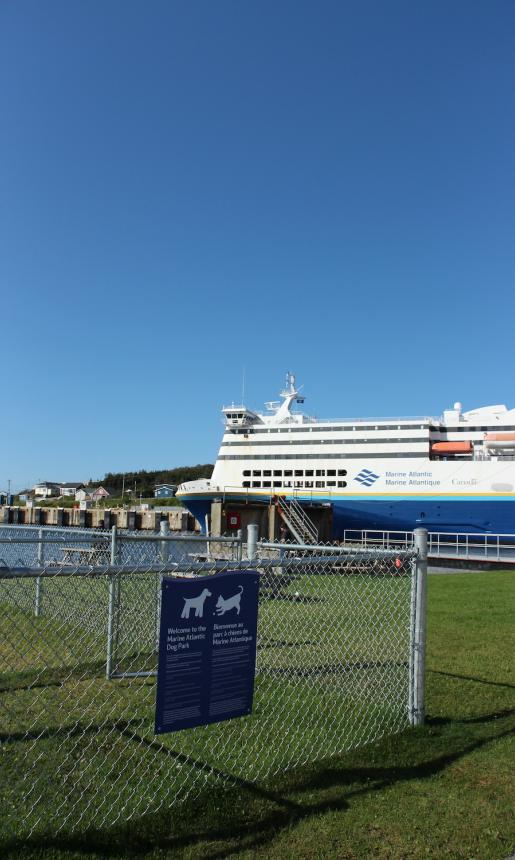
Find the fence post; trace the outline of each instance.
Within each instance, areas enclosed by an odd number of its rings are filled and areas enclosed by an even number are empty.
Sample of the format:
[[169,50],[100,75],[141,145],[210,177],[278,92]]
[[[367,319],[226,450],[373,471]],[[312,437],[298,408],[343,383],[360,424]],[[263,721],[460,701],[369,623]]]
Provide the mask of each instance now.
[[[156,602],[155,625],[155,651],[158,652],[159,648],[160,626],[161,605],[162,597],[162,587],[163,575],[158,573],[156,576]],[[169,546],[167,541],[163,540],[160,544],[160,560],[163,565],[169,564]],[[160,525],[160,534],[164,536],[169,536],[169,522],[161,520]]]
[[412,601],[412,628],[410,655],[410,666],[412,674],[411,715],[411,724],[415,726],[424,724],[425,715],[425,662],[426,640],[426,599],[427,577],[427,549],[428,533],[426,529],[414,529],[414,546],[417,551],[415,563],[413,588],[414,592],[414,601]]
[[210,539],[209,520],[209,516],[207,513],[205,516],[205,526],[206,548],[206,560],[210,562]]
[[[166,539],[160,542],[160,560],[163,564],[167,564],[169,560],[169,547],[168,542]],[[169,524],[168,520],[160,520],[160,534],[165,538],[169,536],[170,531]]]
[[257,524],[249,524],[247,528],[247,556],[248,560],[252,560],[256,558],[257,551],[258,528]]
[[[109,577],[108,615],[107,630],[106,676],[106,680],[110,680],[112,674],[114,629],[114,621],[116,608],[117,588],[117,575],[112,572]],[[113,525],[111,531],[110,565],[113,567],[117,564],[117,526]]]
[[[41,613],[42,583],[41,578],[39,575],[36,579],[35,608],[35,617],[39,617]],[[39,568],[44,568],[44,552],[43,533],[43,529],[39,528],[38,533],[39,542],[38,544],[37,563]]]

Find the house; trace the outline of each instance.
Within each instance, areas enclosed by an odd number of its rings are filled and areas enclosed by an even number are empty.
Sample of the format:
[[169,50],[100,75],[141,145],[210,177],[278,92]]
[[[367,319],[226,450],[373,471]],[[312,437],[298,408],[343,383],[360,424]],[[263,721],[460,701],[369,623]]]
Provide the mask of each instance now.
[[87,487],[83,487],[75,492],[75,501],[91,501],[91,496],[92,488]]
[[168,484],[160,484],[155,486],[154,493],[154,498],[170,498],[174,496],[178,485]]
[[75,493],[75,500],[80,502],[83,501],[90,501],[94,502],[102,500],[109,497],[111,494],[107,489],[102,486],[99,487],[83,486]]
[[78,490],[84,486],[82,482],[68,482],[64,483],[59,483],[59,494],[62,496],[75,496]]
[[42,481],[33,486],[33,492],[35,497],[40,498],[57,497],[60,493],[59,483],[53,482]]
[[100,501],[111,496],[111,494],[104,486],[100,486],[94,489],[93,489],[91,493],[91,497],[92,501]]

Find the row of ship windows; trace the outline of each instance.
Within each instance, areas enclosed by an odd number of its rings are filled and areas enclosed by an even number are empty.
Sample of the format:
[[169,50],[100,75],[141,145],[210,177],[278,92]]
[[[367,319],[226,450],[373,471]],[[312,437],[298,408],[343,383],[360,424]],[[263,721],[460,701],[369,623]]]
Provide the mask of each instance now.
[[510,431],[515,431],[515,426],[504,426],[500,425],[495,427],[491,425],[487,426],[468,426],[450,427],[444,426],[431,428],[434,430],[441,433],[459,433],[480,432],[501,431],[505,432]]
[[[269,433],[293,433],[347,431],[394,430],[412,430],[416,429],[429,430],[429,425],[362,425],[356,426],[346,425],[324,426],[309,427],[304,425],[298,428],[241,428],[237,429],[229,428],[229,432],[234,434]],[[442,425],[431,425],[431,429],[436,432],[449,433],[486,432],[496,429],[506,432],[510,432],[515,431],[515,426],[501,426],[494,428],[490,425],[486,426],[476,426],[464,425],[453,427]]]
[[277,481],[263,480],[262,482],[259,480],[253,481],[245,480],[241,483],[243,487],[264,488],[288,488],[292,487],[297,488],[314,488],[336,487],[343,488],[347,486],[347,481],[322,480],[320,481],[306,480],[307,481],[298,480],[290,481],[292,480]]
[[325,477],[326,475],[329,477],[342,477],[347,475],[347,469],[317,469],[319,470],[307,469],[284,470],[276,469],[272,470],[268,469],[260,470],[243,470],[243,476],[246,477],[276,477]]
[[393,452],[382,452],[352,453],[348,452],[344,453],[297,453],[293,454],[279,453],[232,455],[219,454],[217,461],[262,460],[312,460],[316,459],[333,460],[363,459],[366,455],[366,459],[377,458],[387,459],[398,458],[421,458],[428,459],[428,452],[409,452],[405,451]]
[[427,437],[405,438],[395,438],[391,437],[386,439],[377,438],[373,439],[366,438],[346,439],[328,439],[324,440],[320,439],[315,440],[301,439],[293,439],[282,441],[276,441],[272,442],[268,440],[262,441],[258,440],[254,440],[250,443],[239,441],[223,441],[223,447],[234,446],[239,446],[251,444],[253,446],[263,445],[268,446],[272,445],[279,446],[298,444],[307,444],[311,447],[312,445],[335,444],[342,444],[346,445],[353,444],[372,444],[376,445],[381,444],[386,445],[396,443],[427,443]]
[[437,430],[441,433],[489,433],[493,430],[497,431],[502,430],[504,434],[509,430],[515,430],[515,427],[505,427],[501,425],[493,428],[491,424],[487,427],[470,427],[467,423],[467,427],[435,427],[432,429]]
[[229,432],[233,434],[268,433],[291,433],[295,434],[302,433],[322,432],[345,431],[361,431],[396,430],[428,430],[430,425],[358,425],[354,426],[350,425],[322,426],[306,426],[291,428],[252,428],[248,427],[244,428],[228,428]]

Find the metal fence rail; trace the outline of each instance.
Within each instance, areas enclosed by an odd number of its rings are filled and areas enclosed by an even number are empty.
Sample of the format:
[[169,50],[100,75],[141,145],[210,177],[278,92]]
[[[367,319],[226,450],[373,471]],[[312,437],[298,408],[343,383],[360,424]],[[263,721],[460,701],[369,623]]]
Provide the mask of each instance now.
[[[428,532],[428,557],[433,558],[495,562],[515,563],[515,533],[484,534],[472,533]],[[413,532],[397,531],[363,530],[345,530],[343,538],[343,544],[350,547],[360,546],[367,548],[379,547],[384,548],[403,548],[407,549],[413,546]]]
[[[231,557],[213,560],[213,543],[200,554],[197,543],[173,542],[161,535],[152,540],[152,560],[139,549],[131,562],[123,557],[123,545],[150,549],[140,540],[125,541],[112,532],[101,545],[110,554],[107,562],[84,565],[74,563],[0,566],[0,747],[4,775],[0,789],[0,838],[64,830],[74,832],[140,816],[200,793],[209,784],[229,782],[233,779],[264,780],[279,771],[334,755],[419,723],[423,718],[425,568],[424,541],[412,549],[334,552],[278,547],[249,560],[240,560],[242,551],[254,556],[255,546],[220,542],[220,550]],[[247,717],[158,736],[154,735],[160,582],[163,576],[195,576],[251,567],[261,573],[258,648],[253,714]],[[41,591],[36,612],[35,595],[38,581]]]

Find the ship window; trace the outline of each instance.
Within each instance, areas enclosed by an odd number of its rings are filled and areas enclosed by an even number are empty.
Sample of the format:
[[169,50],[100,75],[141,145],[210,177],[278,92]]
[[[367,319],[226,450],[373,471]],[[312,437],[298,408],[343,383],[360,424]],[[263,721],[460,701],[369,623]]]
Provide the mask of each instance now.
[[303,470],[298,469],[300,470],[295,470],[294,474],[296,475],[294,476],[298,476],[302,477],[304,473],[303,474]]
[[314,473],[313,470],[306,470],[305,472],[305,476],[308,477],[312,477]]
[[282,470],[274,470],[273,475],[274,473],[274,477],[281,477],[282,475]]
[[271,470],[263,470],[263,474],[264,476],[271,477]]
[[250,476],[251,474],[250,470],[244,470],[243,472],[243,476]]
[[292,482],[290,481],[285,481],[284,480],[283,485],[286,489],[287,486],[288,488],[292,486]]
[[336,476],[336,470],[332,469],[328,469],[330,470],[327,470],[327,476]]
[[343,469],[339,469],[338,472],[338,476],[346,476],[347,474],[347,470]]
[[325,470],[316,470],[316,476],[325,476]]
[[323,481],[316,481],[315,484],[315,486],[319,488],[323,488],[325,486],[325,482]]
[[253,481],[252,484],[253,487],[261,487],[261,481]]
[[306,481],[305,483],[305,487],[308,488],[312,488],[313,486],[313,481]]
[[287,477],[292,477],[293,475],[293,471],[291,470],[284,470],[284,476]]
[[303,486],[303,481],[295,481],[294,483],[294,487],[298,488],[302,488]]
[[262,472],[260,471],[262,470],[253,470],[252,474],[256,477],[261,477]]
[[263,481],[263,487],[271,487],[271,482],[269,481]]
[[338,487],[345,487],[347,486],[347,482],[345,481],[338,481]]
[[281,487],[282,483],[281,481],[274,481],[273,484],[274,488],[279,487]]
[[328,481],[327,484],[328,487],[334,487],[336,486],[336,482],[334,481]]
[[250,487],[250,481],[243,481],[242,486],[245,487]]

